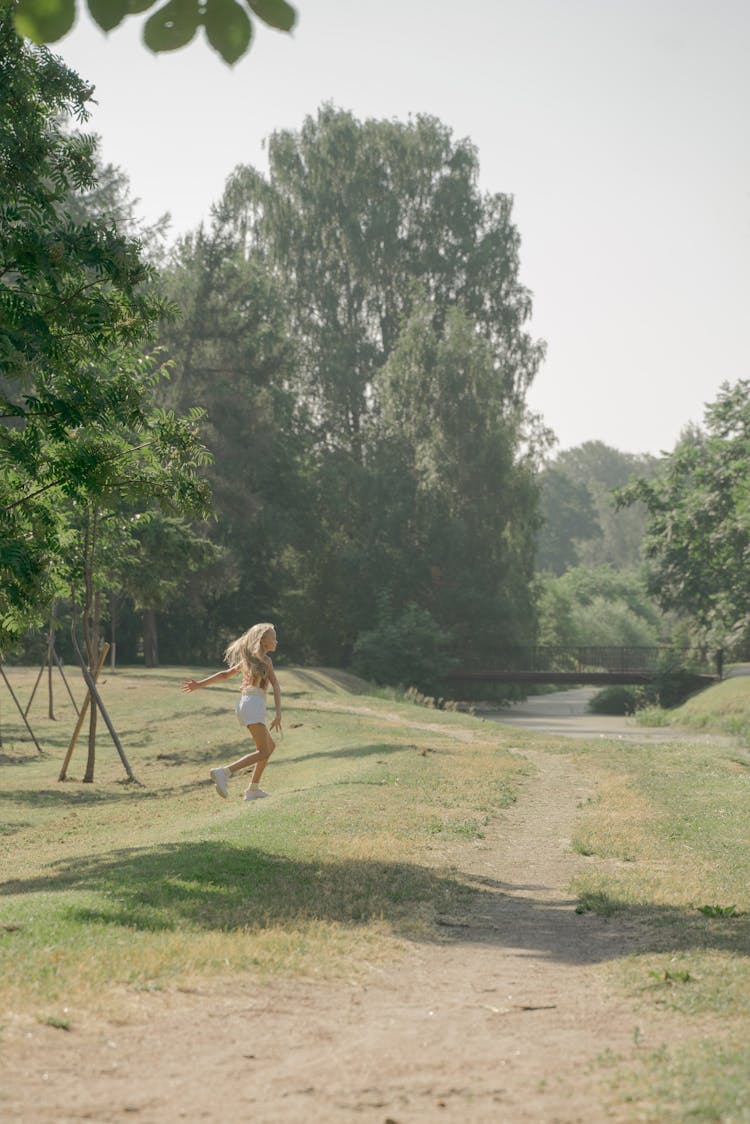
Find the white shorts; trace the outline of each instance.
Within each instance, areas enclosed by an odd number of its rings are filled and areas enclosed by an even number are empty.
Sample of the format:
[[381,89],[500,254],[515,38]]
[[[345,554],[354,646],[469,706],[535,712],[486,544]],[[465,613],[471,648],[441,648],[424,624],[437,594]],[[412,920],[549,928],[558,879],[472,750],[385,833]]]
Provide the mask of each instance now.
[[251,687],[243,689],[236,707],[236,712],[239,723],[243,726],[259,723],[266,724],[266,712],[265,691],[260,688]]

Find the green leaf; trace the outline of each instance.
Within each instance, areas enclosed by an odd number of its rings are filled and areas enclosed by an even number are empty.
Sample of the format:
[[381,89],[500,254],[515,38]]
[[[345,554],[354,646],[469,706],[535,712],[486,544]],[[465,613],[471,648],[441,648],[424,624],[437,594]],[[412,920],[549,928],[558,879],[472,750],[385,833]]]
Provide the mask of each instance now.
[[37,43],[48,43],[55,42],[64,36],[71,28],[75,19],[75,0],[20,0],[14,15],[14,24],[18,34]]
[[128,14],[134,14],[144,12],[155,5],[156,0],[128,0]]
[[170,0],[167,4],[152,15],[144,24],[143,39],[146,46],[155,53],[179,49],[191,41],[201,20],[198,0]]
[[129,5],[128,0],[87,0],[89,11],[93,19],[101,29],[107,32],[118,26],[129,11]]
[[297,15],[295,9],[284,0],[247,0],[250,7],[258,17],[270,26],[285,31],[291,31],[296,22]]
[[247,51],[252,35],[252,24],[246,13],[235,0],[208,0],[203,21],[207,37],[211,45],[228,65],[233,65]]

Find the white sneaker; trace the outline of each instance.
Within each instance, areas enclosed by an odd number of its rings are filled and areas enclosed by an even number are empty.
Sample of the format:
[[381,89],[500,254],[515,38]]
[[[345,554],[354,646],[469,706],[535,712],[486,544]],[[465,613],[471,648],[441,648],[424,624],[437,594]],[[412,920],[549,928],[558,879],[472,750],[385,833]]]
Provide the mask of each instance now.
[[230,774],[223,768],[210,769],[210,775],[220,796],[224,798],[228,798],[228,782]]
[[244,795],[244,800],[249,801],[268,797],[270,794],[261,789],[255,790],[247,790]]

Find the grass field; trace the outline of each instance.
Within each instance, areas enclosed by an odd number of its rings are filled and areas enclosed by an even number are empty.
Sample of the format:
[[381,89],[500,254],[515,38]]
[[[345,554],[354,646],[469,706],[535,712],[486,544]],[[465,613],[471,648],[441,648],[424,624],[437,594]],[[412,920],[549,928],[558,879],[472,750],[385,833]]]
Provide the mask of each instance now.
[[[394,955],[404,937],[434,938],[436,913],[456,909],[469,891],[449,866],[452,845],[481,833],[488,819],[514,799],[516,782],[529,767],[503,749],[507,739],[495,725],[359,693],[367,686],[341,673],[281,671],[285,733],[263,779],[274,798],[247,806],[240,800],[245,784],[237,778],[226,802],[216,795],[208,777],[209,768],[235,759],[252,746],[233,714],[236,689],[224,684],[187,696],[179,691],[185,670],[125,670],[103,677],[102,691],[139,784],[128,783],[114,746],[101,724],[94,784],[56,780],[76,717],[60,682],[55,685],[57,721],[47,719],[47,694],[39,691],[29,716],[46,756],[40,757],[4,697],[1,723],[0,850],[4,880],[0,902],[0,976],[4,1004],[32,1005],[40,1017],[62,1018],[65,1007],[111,1003],[117,989],[184,984],[195,974],[232,970],[337,974],[364,957]],[[13,668],[9,674],[23,704],[30,697],[34,671]],[[68,777],[82,777],[87,748],[83,738],[73,757]],[[381,721],[384,712],[401,717],[401,725]],[[366,704],[367,714],[349,713],[352,703]]]
[[[598,796],[581,811],[573,846],[592,859],[591,870],[578,877],[574,887],[584,909],[590,909],[630,925],[639,924],[650,933],[649,951],[614,963],[609,970],[615,983],[639,1003],[664,1007],[701,1022],[706,1039],[687,1046],[665,1046],[645,1058],[638,1073],[616,1071],[616,1087],[634,1103],[634,1119],[656,1121],[715,1121],[727,1124],[750,1120],[750,777],[750,753],[743,748],[744,736],[736,746],[683,741],[647,743],[641,744],[590,743],[577,749],[582,763],[599,771]],[[716,684],[670,714],[670,723],[708,732],[744,735],[750,730],[750,678],[743,677]]]
[[711,731],[735,737],[745,746],[750,746],[750,676],[738,675],[726,679],[706,690],[699,692],[680,707],[668,710],[657,707],[648,707],[636,714],[638,721],[645,726],[664,726],[669,725]]
[[[116,1011],[118,997],[133,989],[183,988],[207,974],[233,972],[338,975],[355,971],[358,963],[398,956],[408,941],[438,941],[440,916],[460,914],[474,892],[455,866],[457,851],[513,800],[530,766],[511,749],[518,746],[576,755],[582,772],[596,780],[596,798],[580,809],[572,845],[589,860],[574,886],[581,911],[592,910],[649,935],[644,952],[609,962],[610,982],[646,1009],[655,1004],[702,1029],[689,1046],[671,1045],[644,1055],[636,1072],[606,1057],[616,1098],[632,1107],[634,1121],[748,1121],[750,1109],[750,756],[744,749],[707,745],[620,742],[540,739],[462,714],[435,711],[369,693],[366,684],[338,672],[283,670],[285,735],[263,778],[274,798],[243,808],[239,780],[229,802],[217,798],[208,779],[208,768],[237,758],[248,742],[233,715],[234,688],[223,685],[185,697],[179,682],[199,669],[128,670],[104,676],[102,690],[140,783],[129,784],[105,729],[100,733],[95,784],[56,780],[75,717],[57,680],[57,721],[46,718],[46,695],[41,689],[30,715],[46,754],[40,757],[24,734],[0,683],[0,866],[0,1003],[61,1026],[79,1010]],[[750,714],[750,678],[717,685],[689,704],[720,727],[730,699],[734,717]],[[11,668],[10,679],[25,704],[35,677],[35,670]],[[83,775],[85,744],[73,756],[70,778]]]

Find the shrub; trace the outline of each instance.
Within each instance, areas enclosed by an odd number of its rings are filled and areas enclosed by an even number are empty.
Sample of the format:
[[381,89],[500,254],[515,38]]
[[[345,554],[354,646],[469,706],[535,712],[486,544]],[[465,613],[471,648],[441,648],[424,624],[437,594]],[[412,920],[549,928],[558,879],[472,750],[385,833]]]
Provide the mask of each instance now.
[[442,677],[451,669],[452,663],[448,656],[450,639],[428,611],[412,603],[408,605],[399,616],[395,616],[387,599],[380,600],[378,625],[373,629],[360,633],[354,645],[353,658],[353,669],[356,673],[381,685],[413,686],[426,693],[437,693]]
[[704,687],[704,683],[698,675],[684,668],[667,667],[659,673],[654,683],[656,699],[661,707],[668,709],[680,706],[692,695]]
[[589,709],[591,713],[603,715],[632,715],[643,702],[642,688],[628,685],[613,685],[600,690],[589,702]]

